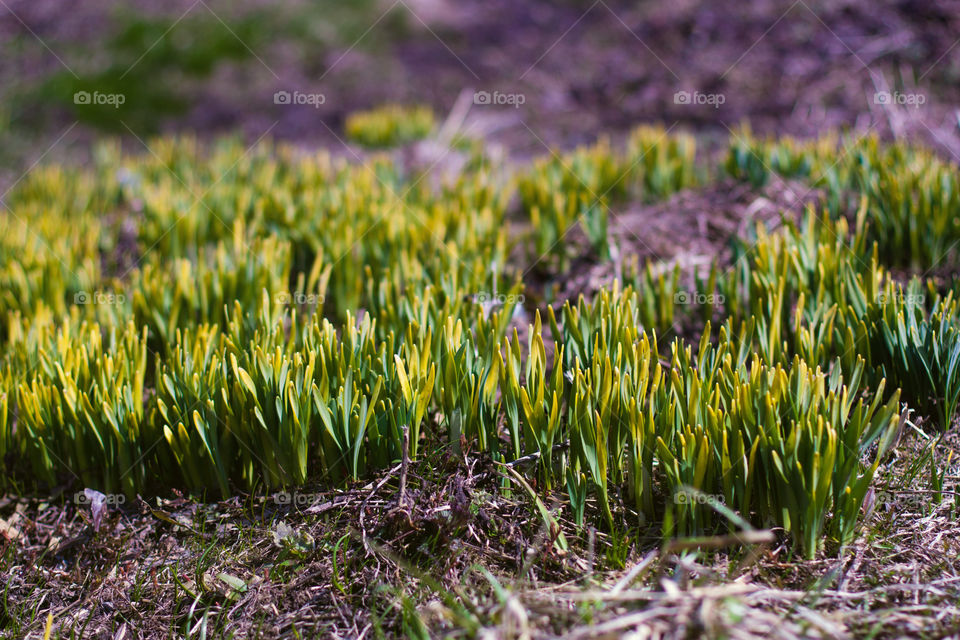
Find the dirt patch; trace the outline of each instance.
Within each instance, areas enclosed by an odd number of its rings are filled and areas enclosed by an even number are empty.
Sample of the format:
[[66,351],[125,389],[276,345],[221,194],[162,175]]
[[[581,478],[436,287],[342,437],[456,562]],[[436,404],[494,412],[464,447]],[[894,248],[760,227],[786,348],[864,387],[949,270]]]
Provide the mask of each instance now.
[[339,490],[306,488],[265,497],[239,495],[221,503],[206,503],[182,497],[112,504],[96,529],[89,504],[58,498],[47,503],[18,498],[0,500],[0,588],[6,605],[0,608],[0,628],[34,636],[43,632],[47,611],[54,613],[53,629],[64,636],[83,631],[84,637],[118,637],[122,629],[136,637],[166,637],[171,631],[186,636],[202,627],[238,637],[289,637],[292,632],[357,638],[377,627],[392,637],[403,636],[405,598],[421,603],[454,595],[460,581],[482,579],[476,567],[537,582],[562,583],[572,580],[586,567],[578,556],[558,554],[527,494],[503,492],[499,473],[478,458],[436,454],[429,460],[411,464],[401,493],[399,465],[365,484]]
[[[318,635],[404,637],[426,622],[433,637],[458,630],[501,637],[550,637],[611,638],[638,629],[662,637],[816,638],[941,636],[960,631],[957,554],[960,535],[949,494],[938,507],[922,473],[908,488],[893,486],[865,520],[862,535],[847,551],[810,561],[798,559],[779,535],[773,543],[738,545],[690,554],[662,547],[658,537],[627,527],[609,536],[587,527],[579,532],[549,496],[542,496],[566,539],[567,551],[556,548],[557,538],[524,490],[505,491],[501,471],[471,453],[443,455],[386,471],[363,486],[312,492],[310,487],[268,497],[240,496],[215,504],[180,497],[111,507],[95,531],[88,505],[0,498],[0,590],[3,594],[0,624],[21,636],[42,636],[48,611],[55,614],[51,628],[62,636],[154,638],[197,633],[265,638]],[[901,478],[928,444],[913,436],[898,447],[879,482]],[[937,455],[945,457],[957,438],[947,438]],[[588,502],[588,522],[600,516],[595,504]]]
[[[505,120],[493,138],[520,155],[543,154],[545,145],[566,147],[594,139],[599,132],[624,131],[639,122],[661,122],[727,138],[727,128],[749,119],[757,131],[810,136],[838,127],[917,137],[946,152],[960,154],[954,109],[960,98],[960,49],[954,46],[960,23],[960,3],[919,1],[847,2],[764,0],[757,2],[683,0],[666,4],[615,1],[411,0],[403,3],[369,2],[342,18],[315,19],[320,9],[298,1],[287,7],[303,12],[302,22],[322,31],[344,32],[343,40],[306,39],[298,46],[282,37],[257,43],[243,60],[218,63],[203,82],[182,83],[166,88],[188,107],[180,115],[155,114],[164,131],[194,131],[206,137],[240,130],[253,140],[264,134],[308,145],[341,146],[343,118],[350,111],[389,101],[428,103],[445,114],[463,90],[487,91],[491,96],[522,96],[522,102],[475,104],[476,113]],[[36,129],[35,113],[51,113],[51,98],[31,99],[30,84],[67,68],[103,82],[102,69],[85,69],[99,58],[89,54],[89,42],[109,41],[123,24],[111,18],[122,4],[106,0],[78,5],[65,17],[55,2],[10,1],[10,12],[0,17],[0,30],[13,43],[0,66],[4,97],[13,96],[12,130],[22,121]],[[270,3],[259,0],[228,4],[177,2],[167,8],[174,38],[196,17],[211,19],[218,37],[229,35],[213,13],[227,25]],[[320,92],[327,98],[319,107],[274,104],[277,90]],[[61,111],[43,125],[54,141],[72,120],[68,95]],[[877,92],[923,97],[923,104],[876,100]],[[130,125],[132,116],[119,108],[115,116]],[[676,98],[679,91],[690,95],[689,102]],[[69,138],[81,136],[82,125]],[[128,135],[120,124],[112,129]]]
[[575,299],[582,294],[588,300],[602,288],[609,288],[628,262],[633,261],[642,268],[648,262],[654,263],[656,269],[669,271],[679,264],[685,286],[691,284],[695,271],[704,276],[715,262],[721,269],[731,266],[733,244],[737,238],[749,238],[758,222],[771,230],[779,227],[783,219],[798,220],[806,208],[820,201],[820,192],[800,182],[784,180],[772,174],[770,182],[758,190],[748,184],[726,180],[708,187],[683,191],[664,202],[651,205],[633,204],[611,208],[608,235],[611,246],[618,247],[613,261],[597,261],[590,257],[589,245],[581,232],[573,231],[568,235],[582,246],[581,256],[566,274],[555,279],[559,299]]

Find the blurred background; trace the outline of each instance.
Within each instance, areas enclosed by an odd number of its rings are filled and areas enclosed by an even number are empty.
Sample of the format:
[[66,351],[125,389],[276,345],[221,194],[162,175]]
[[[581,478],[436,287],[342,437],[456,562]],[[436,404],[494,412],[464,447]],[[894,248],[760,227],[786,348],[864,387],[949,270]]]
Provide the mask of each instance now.
[[669,2],[602,0],[287,0],[172,0],[165,2],[91,0],[75,3],[53,0],[0,0],[0,167],[13,177],[42,158],[82,157],[94,137],[119,135],[130,146],[158,133],[189,132],[204,138],[231,133],[252,141],[266,136],[310,145],[341,146],[345,114],[387,102],[428,104],[442,120],[463,95],[473,131],[521,156],[588,141],[602,131],[615,134],[639,122],[654,122],[727,138],[730,129],[749,121],[754,131],[809,136],[833,128],[919,138],[948,155],[960,156],[957,107],[960,102],[960,1],[673,0]]

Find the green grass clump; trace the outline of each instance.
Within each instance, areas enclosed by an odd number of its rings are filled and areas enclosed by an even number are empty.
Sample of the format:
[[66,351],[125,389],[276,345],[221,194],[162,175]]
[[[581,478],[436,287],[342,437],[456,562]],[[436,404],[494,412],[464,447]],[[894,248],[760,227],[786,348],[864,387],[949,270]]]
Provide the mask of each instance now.
[[592,146],[579,148],[567,154],[553,154],[534,163],[533,168],[519,177],[518,186],[524,209],[528,211],[535,231],[534,246],[537,260],[549,258],[563,268],[569,264],[569,231],[579,223],[594,252],[601,257],[608,257],[610,249],[607,238],[609,206],[629,198],[650,202],[664,198],[697,182],[694,138],[685,134],[673,134],[666,130],[653,127],[640,127],[631,134],[623,150],[615,150],[606,138]]
[[731,175],[758,185],[764,184],[773,173],[786,177],[807,179],[811,186],[822,190],[829,208],[835,216],[845,216],[855,221],[857,233],[865,236],[870,244],[877,242],[883,263],[893,266],[925,270],[949,260],[955,260],[960,239],[960,188],[956,166],[940,158],[928,149],[905,144],[885,145],[874,135],[843,138],[830,133],[814,141],[800,141],[790,138],[758,140],[747,130],[731,136],[725,170]]
[[[574,513],[582,513],[583,479],[588,479],[597,494],[605,517],[610,521],[609,486],[625,486],[639,512],[652,519],[671,511],[669,534],[698,535],[715,529],[718,514],[690,497],[701,493],[719,499],[760,526],[776,525],[794,533],[804,554],[813,555],[821,546],[825,529],[840,543],[849,542],[871,477],[889,446],[898,415],[898,392],[891,395],[880,409],[884,385],[881,380],[870,403],[859,400],[864,363],[859,359],[845,386],[838,362],[829,375],[795,357],[788,366],[764,364],[743,336],[730,340],[722,329],[716,346],[710,345],[708,326],[696,357],[680,341],[674,341],[668,375],[655,358],[657,341],[637,333],[635,293],[628,291],[617,299],[602,294],[595,305],[564,306],[562,333],[574,383],[568,397],[568,423],[572,449],[569,490]],[[652,479],[665,481],[671,495],[689,499],[655,508]],[[884,442],[871,465],[861,465],[861,458],[879,438]]]
[[[564,504],[579,527],[597,523],[609,530],[638,526],[668,537],[724,532],[741,524],[782,528],[806,557],[852,542],[875,472],[888,454],[905,408],[948,430],[960,403],[960,314],[950,282],[901,275],[905,265],[926,265],[942,257],[953,235],[956,168],[919,149],[859,140],[843,153],[834,137],[812,142],[733,139],[725,171],[760,184],[775,173],[809,181],[828,195],[823,207],[733,240],[732,260],[700,273],[675,264],[618,260],[614,268],[622,281],[585,298],[547,306],[516,269],[515,256],[541,250],[555,269],[574,257],[564,235],[582,221],[596,260],[605,260],[607,203],[658,200],[719,173],[697,164],[692,137],[643,127],[616,149],[608,142],[539,160],[513,178],[492,161],[470,165],[453,181],[420,180],[381,154],[364,166],[268,143],[248,151],[233,140],[203,148],[193,139],[153,141],[151,154],[123,155],[115,144],[99,148],[89,169],[40,168],[18,184],[7,199],[12,213],[0,217],[0,453],[4,485],[38,489],[68,483],[134,496],[180,489],[222,497],[241,489],[294,487],[314,480],[340,486],[397,463],[434,454],[481,455],[527,475],[525,491],[568,495]],[[508,218],[508,205],[517,193],[520,219]]]
[[[695,362],[689,350],[674,344],[669,390],[660,397],[656,449],[671,490],[687,499],[677,501],[676,513],[669,521],[680,533],[699,534],[717,514],[685,492],[690,488],[713,497],[762,526],[776,525],[793,534],[802,552],[809,558],[822,548],[824,532],[841,545],[852,541],[859,511],[877,468],[892,443],[898,421],[898,392],[881,406],[884,385],[881,380],[870,402],[858,397],[864,362],[859,360],[846,385],[839,365],[829,375],[818,367],[813,369],[797,356],[788,367],[764,365],[755,352],[748,360],[743,349],[733,353],[722,330],[716,349],[704,339]],[[871,464],[863,461],[874,443],[880,441]]]
[[139,330],[132,325],[107,329],[94,324],[69,322],[58,329],[45,329],[37,339],[34,364],[9,392],[15,392],[17,424],[12,444],[8,441],[9,452],[18,454],[34,477],[49,485],[56,484],[60,473],[67,469],[86,486],[133,495],[136,490],[146,485],[151,467],[144,460],[157,433],[156,422],[152,420],[153,406],[145,401],[144,391],[147,372],[146,328]]
[[346,118],[345,129],[348,140],[366,147],[377,148],[386,148],[393,147],[425,138],[433,131],[435,124],[433,112],[429,107],[421,105],[406,106],[406,105],[391,104],[375,109],[352,113]]

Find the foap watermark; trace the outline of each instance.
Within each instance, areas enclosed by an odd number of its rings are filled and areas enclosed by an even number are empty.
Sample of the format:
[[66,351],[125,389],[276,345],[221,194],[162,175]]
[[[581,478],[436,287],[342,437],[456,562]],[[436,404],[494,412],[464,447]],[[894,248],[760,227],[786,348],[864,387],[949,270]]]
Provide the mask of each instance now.
[[510,304],[523,304],[525,297],[523,294],[505,294],[493,292],[479,292],[472,297],[475,303],[482,305],[497,305],[502,306]]
[[678,505],[704,505],[725,504],[725,497],[721,494],[706,494],[701,492],[680,490],[674,494],[674,503]]
[[273,494],[272,499],[275,504],[280,505],[292,505],[302,507],[311,505],[320,499],[320,494],[289,492],[281,492]]
[[486,91],[479,91],[474,93],[474,105],[481,105],[506,106],[512,106],[517,109],[526,102],[526,98],[525,94],[519,93],[503,93],[499,91],[490,92]]
[[118,506],[126,503],[126,497],[122,494],[105,494],[93,489],[87,488],[82,492],[78,492],[74,494],[74,503],[79,506],[89,506],[91,514],[94,531],[99,531],[100,525],[108,506]]
[[87,292],[89,291],[79,291],[74,294],[74,303],[78,305],[116,305],[123,304],[126,298],[124,294],[118,293],[99,291]]
[[121,93],[105,93],[98,91],[89,92],[87,91],[78,91],[74,93],[73,100],[74,104],[79,105],[100,105],[111,106],[118,108],[125,103],[126,99],[125,95]]
[[74,504],[79,505],[88,505],[97,503],[109,506],[116,506],[126,504],[126,496],[123,494],[104,494],[88,489],[82,492],[76,492],[73,497]]
[[884,489],[878,489],[874,495],[873,508],[886,510],[893,509],[921,510],[926,506],[932,502],[931,496],[922,492],[904,491],[899,491]]
[[276,300],[277,304],[284,305],[309,306],[319,306],[323,304],[325,300],[324,296],[320,294],[311,294],[300,292],[281,292],[276,295]]
[[696,291],[688,291],[682,290],[676,292],[674,296],[674,303],[680,305],[706,305],[723,304],[725,300],[725,296],[721,294],[711,293],[708,294]]
[[674,93],[674,103],[680,105],[706,105],[714,107],[715,109],[726,102],[725,94],[719,93],[705,93],[697,91],[690,92],[681,90]]
[[893,293],[878,293],[875,302],[882,305],[889,304],[924,305],[926,298],[925,294],[915,293],[907,293],[895,292]]
[[890,91],[879,91],[874,94],[874,104],[881,105],[894,105],[918,108],[926,102],[926,96],[922,93],[906,93],[898,91],[888,92]]
[[326,103],[326,98],[324,94],[320,93],[309,93],[296,90],[292,92],[281,90],[274,93],[273,99],[275,104],[280,105],[308,105],[317,108]]

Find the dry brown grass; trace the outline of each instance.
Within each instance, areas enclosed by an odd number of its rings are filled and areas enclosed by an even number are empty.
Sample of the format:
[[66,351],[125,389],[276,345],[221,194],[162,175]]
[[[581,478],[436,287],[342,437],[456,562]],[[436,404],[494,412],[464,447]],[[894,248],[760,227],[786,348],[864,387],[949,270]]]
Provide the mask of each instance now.
[[[700,551],[680,542],[661,547],[654,531],[627,528],[609,537],[589,528],[579,532],[564,517],[561,497],[549,503],[570,547],[564,552],[527,495],[502,489],[503,472],[473,457],[439,456],[410,465],[401,500],[400,465],[365,485],[340,491],[298,492],[284,505],[272,497],[239,496],[221,503],[203,503],[185,498],[113,508],[96,533],[87,509],[53,499],[49,502],[3,499],[3,602],[0,618],[7,637],[41,637],[48,614],[53,614],[52,637],[203,637],[313,637],[393,637],[428,632],[432,637],[555,638],[764,638],[947,637],[960,631],[960,573],[956,560],[960,539],[955,504],[948,494],[938,506],[920,476],[911,484],[918,493],[891,492],[893,498],[875,508],[856,544],[838,554],[807,562],[794,557],[776,531],[770,544],[740,544],[724,537],[700,542]],[[917,436],[905,440],[886,472],[885,481],[902,478],[924,442]],[[300,536],[297,543],[285,543],[274,535],[282,521]]]

